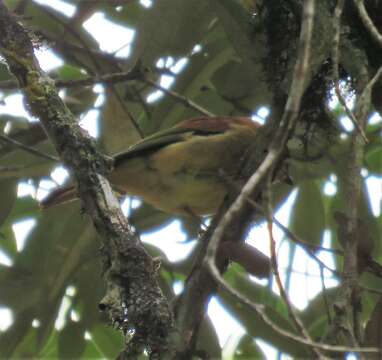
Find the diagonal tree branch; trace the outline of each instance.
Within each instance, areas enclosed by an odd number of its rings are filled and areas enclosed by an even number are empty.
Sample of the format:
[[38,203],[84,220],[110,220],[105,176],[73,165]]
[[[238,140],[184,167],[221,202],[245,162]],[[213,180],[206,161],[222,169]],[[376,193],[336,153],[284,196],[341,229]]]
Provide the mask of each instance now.
[[39,118],[62,160],[72,171],[77,182],[79,192],[85,211],[90,215],[97,230],[103,240],[104,246],[103,252],[107,293],[100,305],[101,309],[106,311],[111,320],[118,322],[122,330],[126,333],[128,324],[134,327],[135,333],[123,352],[125,357],[137,357],[145,347],[154,357],[170,353],[169,337],[173,330],[172,314],[156,280],[158,264],[151,259],[142,246],[137,235],[133,233],[121,211],[109,184],[103,176],[110,166],[108,159],[98,153],[91,138],[79,127],[76,120],[59,97],[53,82],[41,69],[33,52],[33,47],[28,31],[20,25],[19,19],[10,13],[2,0],[0,0],[0,52],[6,61],[10,70],[18,80],[19,86],[25,96],[32,114]]
[[354,2],[357,8],[362,21],[364,25],[368,30],[371,35],[374,39],[379,45],[382,49],[382,36],[378,30],[373,23],[372,19],[369,16],[367,11],[363,0],[354,0]]

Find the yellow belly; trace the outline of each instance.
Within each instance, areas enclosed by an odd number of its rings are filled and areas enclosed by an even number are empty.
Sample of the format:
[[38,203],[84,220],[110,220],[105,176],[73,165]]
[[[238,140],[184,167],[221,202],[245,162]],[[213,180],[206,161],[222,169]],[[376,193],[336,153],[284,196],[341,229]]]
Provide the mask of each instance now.
[[109,176],[110,180],[117,188],[131,195],[142,197],[144,201],[165,212],[183,215],[191,213],[197,215],[206,215],[214,213],[223,201],[227,192],[226,188],[218,178],[212,175],[196,176],[193,174],[181,171],[169,172],[151,168],[147,166],[147,159],[130,159],[123,167],[120,167]]
[[181,214],[208,215],[216,212],[223,201],[226,194],[226,188],[222,184],[217,182],[213,179],[203,178],[200,179],[192,177],[188,175],[182,176],[177,176],[175,175],[170,182],[164,182],[159,198],[156,194],[151,198],[146,201],[148,201],[158,208],[170,213]]
[[143,200],[157,208],[169,213],[180,214],[192,213],[196,215],[206,215],[214,213],[222,203],[227,193],[226,177],[234,178],[240,166],[243,154],[252,138],[247,139],[241,135],[238,147],[237,139],[232,138],[232,142],[225,139],[223,134],[209,137],[195,136],[189,140],[168,145],[150,154],[136,156],[119,164],[109,177],[111,182],[119,189],[123,189],[128,194],[140,196]]

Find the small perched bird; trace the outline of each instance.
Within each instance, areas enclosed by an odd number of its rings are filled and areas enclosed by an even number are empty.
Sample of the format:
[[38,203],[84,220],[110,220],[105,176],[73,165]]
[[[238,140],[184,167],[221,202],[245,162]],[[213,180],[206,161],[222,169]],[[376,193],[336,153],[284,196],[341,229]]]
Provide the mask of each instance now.
[[[255,140],[257,130],[260,126],[248,118],[240,117],[201,117],[183,121],[171,128],[156,133],[140,141],[126,150],[114,156],[114,169],[107,177],[115,189],[119,192],[141,197],[144,201],[165,212],[181,215],[209,215],[215,213],[223,201],[233,180],[237,176],[249,147]],[[45,208],[76,198],[76,191],[73,185],[53,191],[40,205]]]
[[[140,141],[126,150],[114,156],[114,167],[111,173],[107,176],[113,187],[118,192],[138,196],[148,203],[161,210],[172,214],[197,216],[214,214],[219,208],[241,169],[250,145],[254,143],[259,126],[249,118],[239,117],[201,117],[183,121],[171,128],[156,133]],[[268,277],[270,273],[270,263],[267,257],[248,244],[225,241],[219,246],[219,256],[230,259],[240,264],[251,274],[260,278]],[[41,206],[45,208],[75,199],[77,196],[75,187],[71,185],[54,191],[42,201]]]

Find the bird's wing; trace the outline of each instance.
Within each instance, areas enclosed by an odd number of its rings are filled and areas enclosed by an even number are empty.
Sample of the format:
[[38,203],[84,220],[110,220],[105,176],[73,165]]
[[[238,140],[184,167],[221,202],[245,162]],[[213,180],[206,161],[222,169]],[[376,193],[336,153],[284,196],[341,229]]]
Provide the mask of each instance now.
[[[152,135],[147,137],[135,144],[125,151],[119,153],[114,156],[114,165],[117,166],[122,162],[131,158],[137,156],[150,152],[155,151],[170,144],[186,141],[190,137],[195,134],[202,136],[206,136],[224,132],[223,129],[216,130],[201,128],[199,123],[193,123],[190,119],[179,124],[171,128],[160,131]],[[202,117],[197,119],[203,121]]]

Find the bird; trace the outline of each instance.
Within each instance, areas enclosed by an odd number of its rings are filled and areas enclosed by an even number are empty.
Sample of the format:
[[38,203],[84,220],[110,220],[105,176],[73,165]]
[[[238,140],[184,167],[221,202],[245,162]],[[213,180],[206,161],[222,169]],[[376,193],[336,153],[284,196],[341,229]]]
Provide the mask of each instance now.
[[[141,140],[124,151],[113,156],[114,163],[113,170],[106,176],[115,190],[120,193],[139,197],[149,204],[162,211],[176,215],[190,215],[197,216],[212,215],[216,213],[230,189],[241,168],[250,147],[255,141],[259,129],[261,125],[246,117],[214,116],[216,117],[198,117],[184,120],[172,127],[158,132]],[[45,209],[77,198],[76,188],[72,185],[54,190],[39,204]]]
[[[107,176],[113,188],[119,193],[141,197],[146,202],[158,209],[170,214],[198,218],[215,214],[232,188],[244,164],[251,147],[255,142],[261,125],[246,117],[232,117],[217,116],[192,118],[182,121],[170,128],[154,133],[119,153],[113,156],[114,164],[113,169]],[[227,240],[220,243],[218,256],[237,262],[249,273],[259,278],[267,278],[270,274],[270,262],[268,258],[249,244]],[[52,191],[39,205],[44,209],[76,199],[78,194],[73,184]]]

